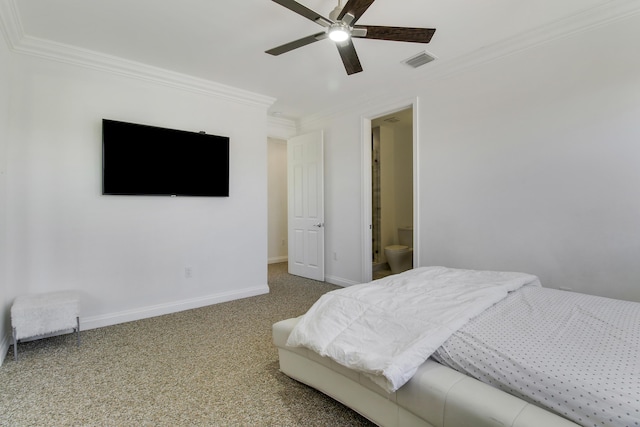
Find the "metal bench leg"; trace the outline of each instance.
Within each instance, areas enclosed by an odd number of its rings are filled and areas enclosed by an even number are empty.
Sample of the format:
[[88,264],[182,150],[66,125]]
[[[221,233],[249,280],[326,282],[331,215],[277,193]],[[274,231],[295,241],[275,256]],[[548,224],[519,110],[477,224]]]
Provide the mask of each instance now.
[[77,335],[77,345],[79,348],[80,344],[80,326],[79,317],[76,318],[77,322],[77,329],[76,327]]
[[16,340],[17,334],[16,329],[14,326],[12,329],[13,344],[14,350],[14,359],[17,363],[18,358],[17,347],[17,338]]

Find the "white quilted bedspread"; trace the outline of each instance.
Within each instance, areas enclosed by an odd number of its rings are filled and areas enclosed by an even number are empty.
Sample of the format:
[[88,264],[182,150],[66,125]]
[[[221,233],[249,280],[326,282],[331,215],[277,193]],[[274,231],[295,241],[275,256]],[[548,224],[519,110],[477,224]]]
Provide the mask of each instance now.
[[555,412],[584,426],[595,427],[613,427],[640,426],[640,303],[543,288],[526,288],[509,296],[469,322],[452,335],[434,355],[438,361],[507,392]]
[[300,320],[289,337],[287,346],[304,346],[349,368],[363,372],[389,392],[395,391],[411,378],[418,368],[444,341],[469,320],[507,296],[509,292],[526,285],[541,286],[536,276],[522,273],[464,270],[441,267],[424,267],[368,283],[334,291],[323,295]]

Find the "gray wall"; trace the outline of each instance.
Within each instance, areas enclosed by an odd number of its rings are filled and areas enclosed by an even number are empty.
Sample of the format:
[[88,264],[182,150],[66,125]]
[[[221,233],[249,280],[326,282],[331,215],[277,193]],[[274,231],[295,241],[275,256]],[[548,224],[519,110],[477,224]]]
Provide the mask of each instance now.
[[[267,292],[267,136],[266,105],[174,87],[154,81],[56,62],[15,53],[12,58],[15,69],[13,76],[0,75],[1,85],[10,84],[14,96],[10,97],[10,138],[2,138],[3,159],[0,167],[7,165],[7,178],[0,188],[2,200],[2,242],[9,251],[3,255],[2,283],[9,283],[8,290],[2,294],[4,305],[19,293],[76,289],[82,292],[81,315],[85,329],[196,307]],[[103,118],[223,135],[230,137],[230,198],[129,196],[101,196],[101,122]]]
[[420,265],[442,265],[465,268],[525,271],[539,276],[545,286],[640,301],[640,194],[640,65],[636,41],[640,39],[640,17],[636,16],[559,38],[488,61],[435,80],[415,81],[411,88],[395,88],[399,93],[335,115],[303,120],[302,129],[326,128],[326,163],[329,174],[326,185],[326,253],[338,252],[346,255],[335,260],[327,257],[327,278],[340,283],[357,283],[363,279],[363,244],[366,224],[363,215],[363,189],[362,118],[394,109],[404,99],[418,98],[418,218]]

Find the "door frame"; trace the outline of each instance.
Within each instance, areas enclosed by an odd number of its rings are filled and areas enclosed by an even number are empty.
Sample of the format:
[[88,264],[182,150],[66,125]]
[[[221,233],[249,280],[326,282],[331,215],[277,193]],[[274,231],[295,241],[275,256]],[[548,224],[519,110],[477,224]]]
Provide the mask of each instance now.
[[372,281],[372,191],[371,168],[371,140],[372,136],[371,123],[376,118],[397,112],[412,107],[413,147],[413,262],[414,267],[419,267],[420,253],[420,220],[419,164],[419,146],[418,97],[414,98],[405,99],[378,108],[362,115],[361,120],[362,188],[361,198],[362,202],[362,250],[363,256],[361,270],[362,283]]

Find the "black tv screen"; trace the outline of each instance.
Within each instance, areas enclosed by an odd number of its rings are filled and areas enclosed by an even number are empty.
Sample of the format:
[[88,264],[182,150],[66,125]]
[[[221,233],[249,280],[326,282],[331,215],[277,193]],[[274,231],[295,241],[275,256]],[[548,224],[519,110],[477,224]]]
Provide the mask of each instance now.
[[229,138],[202,133],[183,131],[103,119],[102,124],[103,156],[103,195],[149,195],[229,197]]

